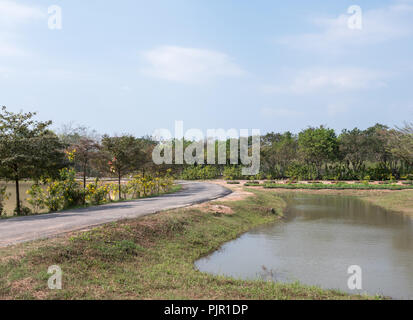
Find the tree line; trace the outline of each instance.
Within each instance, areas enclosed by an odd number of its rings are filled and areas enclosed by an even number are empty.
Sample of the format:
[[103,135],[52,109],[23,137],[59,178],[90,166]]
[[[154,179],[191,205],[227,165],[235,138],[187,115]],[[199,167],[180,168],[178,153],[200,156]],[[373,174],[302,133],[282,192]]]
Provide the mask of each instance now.
[[[88,177],[114,177],[118,185],[118,194],[122,195],[122,179],[137,173],[143,175],[162,176],[170,171],[176,178],[189,179],[211,179],[223,177],[227,179],[243,179],[240,165],[231,165],[229,152],[230,140],[227,140],[227,164],[212,166],[201,163],[177,165],[155,165],[152,160],[152,153],[157,144],[150,136],[136,138],[128,134],[116,136],[102,135],[83,127],[74,128],[67,126],[58,132],[51,131],[51,121],[44,122],[35,120],[36,113],[13,113],[2,107],[0,114],[0,180],[13,181],[16,189],[16,214],[21,213],[21,203],[19,185],[21,180],[44,181],[48,179],[60,180],[63,168],[72,168],[86,190]],[[413,179],[413,125],[407,124],[401,128],[390,128],[384,125],[378,124],[365,130],[356,129],[344,130],[337,135],[335,131],[324,126],[307,128],[296,134],[289,132],[278,133],[272,132],[261,137],[261,172],[251,179],[282,179],[286,178],[309,180],[321,179],[338,180],[370,179],[374,180]],[[185,149],[192,141],[184,141]]]

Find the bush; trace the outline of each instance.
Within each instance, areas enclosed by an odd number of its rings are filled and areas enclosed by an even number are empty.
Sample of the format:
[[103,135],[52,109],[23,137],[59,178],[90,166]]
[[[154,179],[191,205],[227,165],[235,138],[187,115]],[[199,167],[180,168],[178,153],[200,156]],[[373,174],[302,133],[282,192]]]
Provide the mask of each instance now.
[[105,203],[109,198],[110,191],[110,186],[107,184],[99,186],[99,182],[97,178],[94,183],[88,184],[86,190],[86,198],[89,203],[93,205],[99,205]]
[[[118,185],[113,183],[101,184],[97,178],[94,183],[89,183],[84,190],[81,184],[76,181],[74,170],[64,169],[60,171],[60,179],[55,181],[50,179],[46,179],[45,188],[38,184],[34,184],[27,193],[30,195],[28,201],[36,213],[45,208],[52,212],[75,207],[84,204],[99,205],[113,200],[111,196],[118,193]],[[124,199],[132,198],[136,199],[142,196],[156,195],[162,192],[168,192],[172,186],[174,181],[169,171],[164,177],[153,177],[148,175],[144,177],[140,175],[135,176],[128,184],[121,185],[121,194]]]
[[49,211],[54,212],[64,209],[66,209],[83,204],[84,196],[85,196],[84,191],[80,184],[75,179],[75,170],[65,168],[59,171],[59,180],[46,179],[45,188],[43,188],[38,184],[34,184],[27,192],[30,196],[28,201],[36,212],[46,207]]
[[156,195],[170,191],[174,181],[172,176],[170,174],[170,169],[164,177],[157,177],[137,175],[132,178],[128,183],[126,187],[128,193],[134,200],[143,196],[148,196]]
[[185,168],[181,175],[181,178],[185,180],[207,180],[219,178],[221,175],[219,168],[215,166],[211,166],[210,165],[206,166],[192,166]]
[[242,173],[242,171],[241,167],[235,166],[226,166],[224,169],[223,174],[223,178],[226,180],[238,180],[243,178]]
[[77,206],[84,204],[85,195],[84,190],[81,186],[79,182],[76,181],[76,174],[75,170],[65,168],[60,171],[60,177],[59,186],[62,190],[63,198],[64,196],[64,201],[63,208],[65,209]]
[[4,202],[9,199],[9,194],[7,194],[6,189],[7,191],[7,186],[0,186],[0,215],[3,215],[4,211]]
[[313,170],[308,166],[296,162],[292,164],[287,168],[286,173],[287,177],[288,177],[295,180],[310,180],[315,179],[317,175],[315,171]]
[[33,212],[38,213],[45,208],[44,190],[43,189],[38,183],[34,183],[31,187],[27,192],[27,194],[31,197],[27,198],[28,203],[33,207]]
[[31,214],[33,212],[30,209],[30,208],[23,206],[22,202],[20,202],[20,210],[19,212],[17,208],[15,208],[13,212],[15,214],[13,215],[27,216]]

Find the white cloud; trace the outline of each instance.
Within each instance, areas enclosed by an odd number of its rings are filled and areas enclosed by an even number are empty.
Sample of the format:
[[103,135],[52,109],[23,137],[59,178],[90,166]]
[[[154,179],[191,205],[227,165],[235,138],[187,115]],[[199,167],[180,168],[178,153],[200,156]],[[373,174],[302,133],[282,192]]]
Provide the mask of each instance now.
[[45,13],[43,11],[36,7],[20,4],[14,1],[8,0],[0,0],[0,25],[4,25],[15,26],[19,24],[27,23],[34,19],[37,19],[45,17]]
[[220,52],[202,49],[180,47],[176,46],[162,46],[149,51],[144,52],[142,56],[148,65],[143,71],[144,73],[154,77],[177,82],[190,83],[197,83],[206,81],[212,78],[223,76],[229,76],[236,77],[245,73],[238,65],[234,63],[228,55]]
[[299,72],[288,81],[287,84],[264,86],[264,91],[268,93],[308,94],[323,91],[324,93],[329,92],[338,92],[365,89],[375,87],[382,87],[386,85],[382,79],[384,75],[378,72],[366,69],[356,68],[311,68]]
[[356,47],[380,43],[408,36],[413,34],[413,5],[411,1],[398,1],[396,4],[382,8],[363,11],[363,26],[362,30],[356,30],[348,28],[348,20],[350,15],[344,14],[334,18],[329,18],[323,17],[312,19],[312,24],[322,30],[318,32],[286,36],[278,39],[278,43],[300,50],[304,50],[317,51],[325,53],[346,53]]
[[304,113],[299,111],[294,110],[290,108],[275,108],[265,107],[260,110],[261,115],[265,116],[266,117],[293,117],[299,117],[304,115]]
[[18,28],[23,25],[45,17],[45,13],[39,8],[16,3],[18,2],[7,0],[0,0],[0,56],[21,56],[26,54],[26,51],[19,46],[18,41]]

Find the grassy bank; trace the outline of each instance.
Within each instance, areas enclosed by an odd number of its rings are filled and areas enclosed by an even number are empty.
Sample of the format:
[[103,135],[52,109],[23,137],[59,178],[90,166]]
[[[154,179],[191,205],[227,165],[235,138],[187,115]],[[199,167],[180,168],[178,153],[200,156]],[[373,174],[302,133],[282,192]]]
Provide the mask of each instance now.
[[[385,184],[347,184],[343,183],[331,184],[315,183],[313,184],[265,184],[263,188],[272,189],[288,189],[292,190],[297,189],[304,189],[321,190],[325,189],[330,190],[348,190],[346,189],[362,190],[413,190],[413,185],[407,185]],[[260,184],[247,184],[247,186],[260,186]]]
[[[34,242],[0,250],[0,298],[77,299],[345,299],[362,297],[350,297],[342,293],[294,284],[279,284],[263,281],[243,281],[209,275],[195,270],[194,263],[197,259],[217,249],[225,242],[235,238],[255,226],[279,219],[285,202],[271,192],[254,190],[255,196],[239,201],[219,203],[232,209],[232,213],[224,214],[202,210],[203,207],[174,210],[138,219],[110,224],[87,232],[61,238]],[[59,265],[63,271],[63,291],[51,291],[47,289],[47,268],[52,265]]]
[[375,189],[371,190],[355,189],[299,189],[277,188],[268,188],[266,189],[262,189],[269,192],[278,194],[283,193],[289,193],[293,192],[313,194],[335,195],[339,195],[355,197],[394,212],[396,213],[409,215],[413,217],[413,189],[403,190]]

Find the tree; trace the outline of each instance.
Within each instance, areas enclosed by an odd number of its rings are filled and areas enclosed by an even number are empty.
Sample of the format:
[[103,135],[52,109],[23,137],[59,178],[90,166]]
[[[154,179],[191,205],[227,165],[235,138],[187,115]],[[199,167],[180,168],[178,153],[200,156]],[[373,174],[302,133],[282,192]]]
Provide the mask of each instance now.
[[287,132],[282,134],[278,133],[276,134],[272,133],[268,134],[262,138],[262,164],[264,169],[273,175],[278,175],[282,178],[285,177],[286,170],[291,163],[297,156],[297,148],[298,148],[296,135],[295,137],[291,132]]
[[313,128],[311,127],[299,133],[298,143],[299,145],[299,149],[303,157],[306,162],[314,165],[317,171],[317,178],[320,177],[322,165],[328,161],[333,161],[337,158],[338,154],[338,141],[335,133],[333,129],[325,128],[323,125],[318,128]]
[[350,131],[346,129],[342,131],[341,136],[340,134],[339,139],[340,158],[344,162],[346,166],[348,171],[353,170],[353,172],[361,172],[365,166],[365,162],[368,160],[369,150],[369,142],[368,137],[365,131],[359,130],[358,128],[354,128],[354,129]]
[[393,155],[402,160],[405,161],[408,166],[413,166],[413,123],[407,124],[402,128],[398,128],[395,130],[389,131],[389,142],[387,148]]
[[102,150],[106,155],[109,159],[108,163],[110,172],[115,175],[118,179],[118,185],[119,197],[121,200],[121,180],[123,176],[134,171],[138,169],[137,161],[142,155],[139,144],[136,139],[132,136],[128,135],[111,137],[107,135],[102,137]]
[[21,205],[19,187],[20,180],[29,178],[34,179],[38,179],[43,176],[52,176],[57,174],[58,170],[65,165],[63,146],[58,137],[48,129],[52,122],[51,121],[41,122],[33,120],[36,113],[15,113],[9,112],[3,105],[0,115],[0,173],[1,177],[15,182],[16,192],[16,213],[21,215]]
[[[76,143],[72,144],[69,148],[69,152],[73,152],[74,158],[75,166],[79,167],[82,173],[83,181],[83,185],[84,191],[86,188],[86,180],[87,174],[91,161],[97,158],[100,149],[100,145],[94,140],[86,137],[81,137]],[[83,201],[85,203],[85,197]]]

